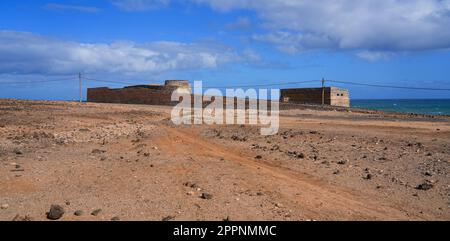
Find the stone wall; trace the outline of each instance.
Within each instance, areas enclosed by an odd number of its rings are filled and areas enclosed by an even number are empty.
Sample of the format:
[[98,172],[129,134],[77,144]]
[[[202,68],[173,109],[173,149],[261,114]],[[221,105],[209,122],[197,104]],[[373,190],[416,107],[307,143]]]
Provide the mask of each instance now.
[[87,102],[108,103],[140,104],[159,105],[174,105],[175,103],[171,101],[172,91],[143,88],[128,88],[120,89],[98,88],[88,89],[87,96]]
[[[87,96],[87,102],[108,103],[141,104],[158,105],[176,105],[179,101],[171,101],[172,92],[178,88],[180,83],[182,88],[190,88],[190,86],[184,84],[178,81],[179,82],[166,83],[166,86],[148,86],[144,85],[127,87],[122,89],[98,88],[94,88],[88,89]],[[322,98],[323,88],[300,88],[298,89],[287,89],[281,90],[281,102],[286,103],[315,104],[322,104]],[[332,87],[327,87],[324,92],[325,102],[326,105],[346,107],[350,107],[350,100],[348,90]],[[228,102],[235,102],[235,107],[237,98],[224,98],[224,106],[228,100]],[[211,102],[207,101],[203,102],[203,106],[207,105]],[[245,106],[248,107],[248,100],[245,100]],[[191,95],[192,101],[191,103],[194,104],[193,95]]]
[[[323,88],[299,88],[297,89],[287,89],[281,90],[281,102],[290,103],[313,104],[322,104]],[[324,93],[324,103],[327,105],[348,107],[350,106],[349,93],[347,90],[333,87],[326,87]]]

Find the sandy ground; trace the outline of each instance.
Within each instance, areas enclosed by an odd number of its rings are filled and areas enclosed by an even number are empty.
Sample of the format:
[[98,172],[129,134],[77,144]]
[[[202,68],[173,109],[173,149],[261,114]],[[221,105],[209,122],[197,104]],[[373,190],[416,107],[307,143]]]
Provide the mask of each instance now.
[[47,220],[47,213],[53,203],[65,209],[61,220],[217,220],[450,220],[450,118],[411,117],[399,115],[384,116],[379,113],[363,113],[311,110],[306,109],[281,111],[281,126],[279,134],[267,137],[259,135],[259,128],[254,126],[175,126],[169,121],[171,107],[128,105],[0,100],[0,220]]

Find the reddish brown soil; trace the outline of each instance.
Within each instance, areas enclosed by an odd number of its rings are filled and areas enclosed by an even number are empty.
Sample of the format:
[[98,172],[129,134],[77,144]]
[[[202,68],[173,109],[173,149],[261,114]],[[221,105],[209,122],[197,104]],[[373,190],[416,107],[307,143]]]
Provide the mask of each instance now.
[[[46,220],[46,213],[52,204],[61,205],[66,212],[60,220],[109,220],[115,216],[123,220],[161,220],[170,216],[174,220],[329,220],[450,220],[450,120],[446,118],[409,117],[401,115],[389,116],[378,113],[355,113],[313,110],[287,110],[281,112],[280,134],[266,137],[259,135],[259,128],[254,126],[175,126],[169,121],[171,107],[151,106],[0,100],[0,215],[0,220],[25,219]],[[201,199],[203,193],[212,194],[212,199]],[[417,189],[420,184],[427,184],[430,190]],[[103,209],[96,217],[90,214],[95,209]],[[85,212],[80,217],[73,214],[78,210]]]

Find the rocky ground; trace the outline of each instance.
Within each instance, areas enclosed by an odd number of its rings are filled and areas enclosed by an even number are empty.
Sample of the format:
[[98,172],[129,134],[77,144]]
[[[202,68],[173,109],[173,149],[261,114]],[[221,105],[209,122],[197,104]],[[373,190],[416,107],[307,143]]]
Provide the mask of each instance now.
[[310,109],[281,111],[281,126],[279,134],[267,137],[259,135],[259,128],[254,126],[175,126],[169,121],[171,107],[30,101],[0,100],[0,220],[411,220],[450,220],[450,117],[435,118],[416,116]]

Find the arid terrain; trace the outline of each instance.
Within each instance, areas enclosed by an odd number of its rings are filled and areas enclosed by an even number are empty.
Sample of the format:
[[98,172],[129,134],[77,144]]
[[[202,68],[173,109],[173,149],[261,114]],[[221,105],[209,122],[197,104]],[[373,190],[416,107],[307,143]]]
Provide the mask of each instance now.
[[273,136],[260,136],[258,127],[241,125],[221,126],[198,125],[194,126],[174,126],[170,120],[171,107],[155,106],[32,101],[0,100],[0,220],[47,220],[51,205],[58,205],[58,220],[450,220],[450,117],[437,118],[369,112],[321,110],[308,108],[284,110],[280,113],[280,133]]

